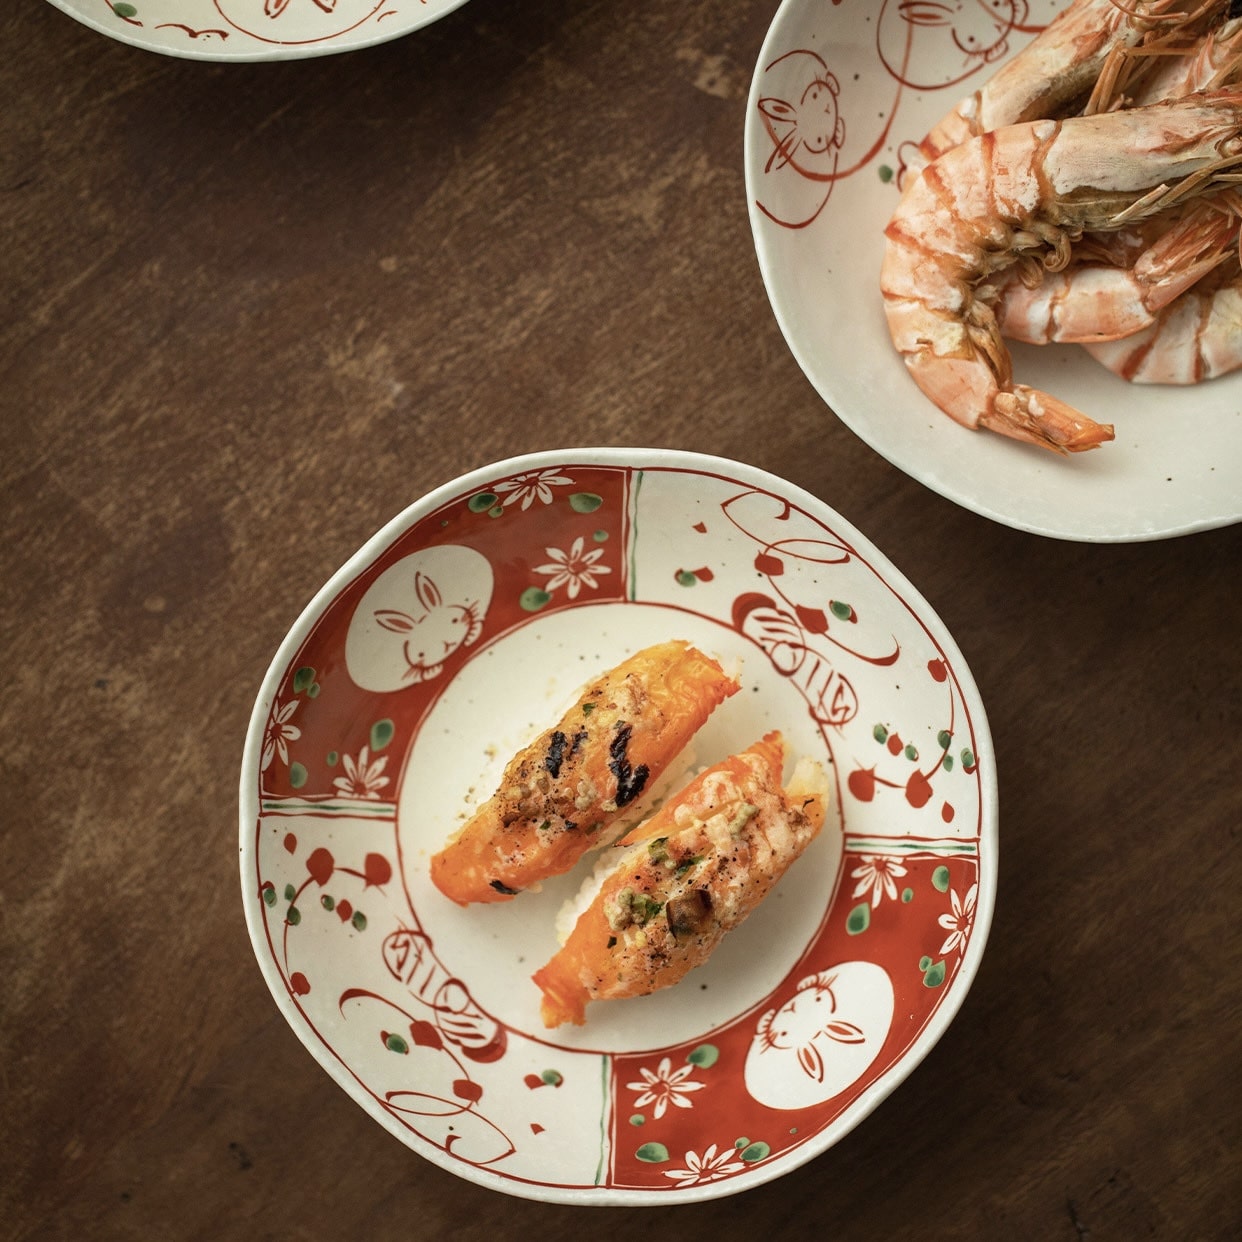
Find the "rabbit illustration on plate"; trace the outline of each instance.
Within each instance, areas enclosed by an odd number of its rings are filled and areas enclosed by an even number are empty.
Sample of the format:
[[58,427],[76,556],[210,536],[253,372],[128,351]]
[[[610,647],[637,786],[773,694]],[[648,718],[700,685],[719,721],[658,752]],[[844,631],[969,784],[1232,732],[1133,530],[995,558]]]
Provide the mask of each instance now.
[[446,661],[456,652],[478,641],[493,589],[493,574],[488,560],[478,552],[464,546],[448,545],[423,549],[400,560],[379,575],[364,594],[353,615],[346,641],[346,663],[353,681],[366,690],[390,691],[431,680],[441,675]]
[[846,1090],[870,1067],[886,1040],[894,1012],[894,990],[886,971],[872,963],[852,960],[801,979],[789,1000],[761,1015],[745,1063],[745,1086],[752,1097],[769,1107],[792,1109],[821,1103]]

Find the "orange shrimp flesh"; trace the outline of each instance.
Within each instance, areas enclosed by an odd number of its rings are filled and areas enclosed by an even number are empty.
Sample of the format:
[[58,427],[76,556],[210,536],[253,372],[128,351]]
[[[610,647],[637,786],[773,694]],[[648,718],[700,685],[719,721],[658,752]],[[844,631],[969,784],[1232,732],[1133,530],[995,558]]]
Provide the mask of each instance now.
[[1235,261],[1229,270],[1223,270],[1183,294],[1163,310],[1149,327],[1128,337],[1084,346],[1093,357],[1121,378],[1138,384],[1190,385],[1225,375],[1242,367],[1242,277]]
[[1236,160],[1242,140],[1242,91],[1227,90],[1138,109],[1006,127],[970,140],[945,153],[908,185],[887,228],[881,285],[891,337],[916,383],[944,412],[970,428],[983,427],[1063,453],[1088,449],[1113,438],[1113,431],[1051,395],[1014,382],[1011,361],[991,308],[977,287],[1031,253],[1039,255],[1050,269],[1068,263],[1072,242],[1086,230],[1113,230],[1210,191]]
[[498,790],[430,861],[431,878],[442,893],[459,904],[506,901],[546,879],[569,871],[587,852],[609,842],[608,828],[633,811],[714,710],[740,687],[717,662],[684,641],[671,641],[643,649],[584,687],[564,717],[515,756],[506,767]]
[[545,1027],[583,1023],[588,1002],[644,995],[677,983],[693,968],[705,962],[727,932],[741,924],[818,834],[824,819],[828,790],[822,768],[806,760],[798,766],[787,789],[780,786],[786,749],[780,732],[772,732],[748,749],[708,769],[621,843],[629,848],[571,930],[561,950],[532,977],[542,992],[541,1014]]

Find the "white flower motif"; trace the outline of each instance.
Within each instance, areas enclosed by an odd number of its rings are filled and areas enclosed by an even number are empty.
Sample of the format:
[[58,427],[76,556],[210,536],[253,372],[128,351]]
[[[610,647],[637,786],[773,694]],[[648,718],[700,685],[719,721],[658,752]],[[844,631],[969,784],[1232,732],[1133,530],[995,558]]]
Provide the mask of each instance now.
[[345,797],[379,800],[380,795],[378,791],[389,783],[389,778],[382,775],[387,763],[386,756],[371,762],[368,747],[363,745],[356,761],[347,754],[341,757],[347,776],[334,778],[334,787]]
[[746,1167],[744,1160],[733,1159],[737,1151],[730,1147],[718,1153],[716,1145],[712,1144],[700,1155],[689,1150],[684,1154],[685,1168],[665,1171],[664,1176],[678,1181],[679,1185],[684,1186],[719,1180]]
[[940,926],[950,932],[939,950],[940,955],[944,955],[956,950],[964,954],[969,936],[973,926],[977,896],[978,884],[973,884],[961,900],[955,890],[950,891],[952,912],[939,916],[938,922]]
[[584,539],[578,536],[567,553],[552,547],[545,548],[545,552],[551,559],[551,563],[535,567],[535,572],[550,575],[546,588],[549,593],[564,585],[568,585],[568,594],[571,599],[576,598],[583,585],[593,590],[598,587],[594,577],[611,573],[611,568],[595,564],[603,554],[603,549],[599,548],[584,554]]
[[300,729],[287,723],[299,706],[296,698],[283,705],[276,703],[266,731],[261,759],[261,768],[264,772],[269,768],[275,755],[279,754],[281,761],[287,765],[289,761],[287,743],[298,739],[301,735]]
[[559,474],[553,468],[520,475],[500,483],[494,488],[498,494],[509,493],[503,500],[505,507],[520,501],[521,510],[528,510],[536,499],[545,505],[553,503],[551,487],[571,484],[572,480]]
[[907,875],[907,868],[888,857],[865,856],[860,859],[862,865],[851,871],[851,877],[858,880],[852,895],[856,898],[871,890],[870,901],[872,908],[877,908],[884,895],[895,901],[897,897],[897,890],[894,877]]
[[654,1103],[654,1116],[657,1120],[664,1115],[670,1103],[677,1108],[692,1108],[692,1102],[683,1096],[702,1089],[705,1083],[685,1081],[695,1068],[692,1064],[685,1065],[673,1072],[670,1058],[664,1057],[654,1073],[643,1067],[639,1071],[644,1081],[627,1083],[627,1088],[642,1093],[634,1100],[634,1107],[638,1109]]

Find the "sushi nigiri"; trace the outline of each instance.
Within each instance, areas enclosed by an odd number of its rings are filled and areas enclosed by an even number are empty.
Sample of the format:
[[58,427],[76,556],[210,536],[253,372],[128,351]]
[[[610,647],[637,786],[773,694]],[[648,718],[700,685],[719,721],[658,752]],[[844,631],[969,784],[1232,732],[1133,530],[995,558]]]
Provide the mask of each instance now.
[[737,680],[725,673],[718,662],[684,641],[676,640],[645,648],[585,686],[559,723],[542,734],[508,763],[498,790],[430,861],[431,878],[440,891],[459,904],[505,901],[551,877],[567,872],[590,850],[604,846],[625,830],[623,825],[718,705],[739,689]]
[[798,762],[787,789],[781,786],[786,749],[780,732],[771,732],[748,749],[706,770],[618,844],[626,851],[572,927],[561,949],[532,977],[542,992],[541,1014],[545,1027],[584,1023],[587,1002],[644,995],[676,983],[710,956],[726,933],[744,921],[819,832],[824,820],[829,788],[823,767],[809,758]]

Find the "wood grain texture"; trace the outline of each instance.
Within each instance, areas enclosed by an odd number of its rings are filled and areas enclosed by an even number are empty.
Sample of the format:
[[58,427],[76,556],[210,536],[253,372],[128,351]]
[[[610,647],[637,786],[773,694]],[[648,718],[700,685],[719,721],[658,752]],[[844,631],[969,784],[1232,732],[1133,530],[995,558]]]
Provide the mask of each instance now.
[[[1242,696],[1237,577],[1242,527],[1143,545],[1086,546],[1031,538],[960,510],[886,464],[830,416],[794,364],[769,310],[751,244],[740,163],[745,93],[773,3],[475,0],[422,32],[363,53],[287,64],[220,66],[160,58],[101,38],[44,3],[5,7],[0,122],[0,507],[0,648],[3,652],[0,855],[0,1232],[17,1239],[577,1238],[692,1231],[694,1236],[964,1239],[1225,1239],[1242,1231],[1234,1073],[1241,1016],[1239,930]],[[274,1009],[245,937],[236,867],[236,786],[243,734],[262,673],[287,628],[323,581],[379,526],[428,489],[484,463],[538,447],[658,444],[718,453],[773,471],[820,495],[884,548],[940,614],[968,658],[987,704],[999,759],[1002,816],[1001,889],[987,956],[962,1013],[925,1063],[866,1124],[805,1168],[736,1198],[676,1209],[582,1211],[511,1199],[467,1184],[407,1152],[330,1083]]]

